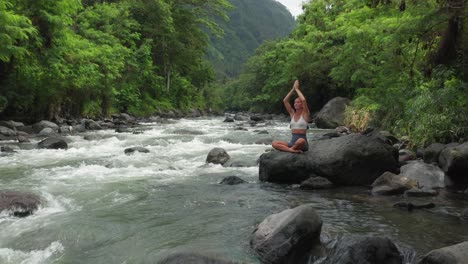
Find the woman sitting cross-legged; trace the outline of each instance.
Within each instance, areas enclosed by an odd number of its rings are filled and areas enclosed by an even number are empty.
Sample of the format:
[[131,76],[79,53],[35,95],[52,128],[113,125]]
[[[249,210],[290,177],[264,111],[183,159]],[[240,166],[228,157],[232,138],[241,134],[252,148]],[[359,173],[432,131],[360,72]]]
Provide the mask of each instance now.
[[[302,93],[299,88],[299,82],[300,81],[296,80],[290,92],[286,96],[283,100],[285,106],[290,115],[291,119],[290,126],[292,133],[292,138],[290,142],[280,141],[272,141],[272,147],[278,150],[295,153],[302,153],[308,150],[308,143],[306,134],[308,127],[308,122],[310,114],[305,97]],[[291,106],[289,101],[294,91],[296,92],[298,96],[294,102],[294,110]]]

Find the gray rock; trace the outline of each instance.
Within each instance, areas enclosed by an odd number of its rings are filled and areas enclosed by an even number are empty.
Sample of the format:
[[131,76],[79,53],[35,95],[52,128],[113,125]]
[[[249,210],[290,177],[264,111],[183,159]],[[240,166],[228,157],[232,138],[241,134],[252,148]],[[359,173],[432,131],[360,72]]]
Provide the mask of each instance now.
[[257,122],[263,121],[263,120],[262,116],[258,115],[252,115],[251,117],[250,115],[250,120]]
[[462,144],[454,147],[448,147],[443,150],[440,154],[439,159],[439,164],[443,170],[454,184],[455,185],[464,188],[468,187],[468,141]]
[[337,97],[330,100],[320,111],[317,115],[315,122],[318,128],[328,128],[333,129],[339,126],[344,126],[344,112],[346,107],[350,102],[349,98]]
[[68,147],[68,145],[65,139],[61,137],[50,137],[39,142],[38,145],[39,148],[48,149],[67,149]]
[[88,130],[100,130],[103,128],[95,121],[90,119],[86,119],[88,120],[85,120],[85,128]]
[[28,134],[32,134],[36,133],[33,128],[33,126],[29,126],[31,125],[27,126],[17,127],[17,131],[19,131],[24,132]]
[[128,148],[124,150],[124,152],[126,155],[130,155],[136,152],[147,153],[151,152],[147,149],[142,147],[130,147],[132,148]]
[[235,120],[240,121],[249,121],[250,119],[251,118],[247,115],[241,114],[242,113],[237,113],[234,117]]
[[41,203],[40,197],[34,194],[15,192],[7,191],[9,192],[0,192],[0,212],[5,210],[9,211],[13,215],[17,217],[25,217],[35,212]]
[[[50,128],[57,132],[58,129],[58,125],[52,122],[45,120],[43,120],[39,122],[32,125],[32,126],[34,133],[38,133],[44,129],[45,128]],[[28,132],[28,133],[30,132],[26,131],[24,132]]]
[[408,163],[407,162],[412,160],[416,160],[416,153],[413,152],[413,151],[405,149],[400,149],[398,153],[399,155],[399,161],[400,165],[404,165]]
[[78,125],[73,125],[72,127],[72,131],[77,132],[86,132],[86,128],[84,124],[76,124]]
[[403,194],[407,190],[413,188],[414,181],[411,181],[407,178],[401,175],[397,175],[390,172],[386,172],[383,174],[373,182],[371,186],[373,187],[371,192],[375,195],[396,195]]
[[462,212],[461,214],[461,218],[464,220],[468,220],[468,208],[465,208]]
[[247,182],[245,181],[240,178],[236,176],[229,176],[225,178],[220,182],[220,184],[231,185],[235,185],[245,183]]
[[438,163],[440,152],[441,154],[442,150],[446,148],[446,145],[444,144],[438,143],[434,143],[430,145],[423,150],[423,158],[424,162],[431,164],[432,163]]
[[413,188],[408,190],[403,194],[407,197],[426,197],[437,196],[439,192],[433,189],[422,188],[422,189],[417,188]]
[[252,247],[260,257],[262,263],[279,263],[284,264],[291,263],[303,263],[304,258],[307,258],[313,248],[320,248],[320,236],[322,224],[321,218],[310,204],[306,204],[295,208],[286,210],[277,214],[270,215],[263,221],[257,227],[250,242]]
[[339,264],[344,263],[349,264],[353,263],[366,264],[403,264],[403,257],[398,248],[392,240],[386,237],[359,236],[355,235],[346,235],[341,238],[329,249],[329,253],[325,259],[320,264]]
[[230,117],[226,117],[224,121],[222,122],[234,122],[234,118]]
[[64,125],[65,126],[60,126],[58,132],[62,134],[71,134],[73,130],[73,127],[72,126]]
[[12,120],[8,121],[0,121],[0,126],[6,127],[12,130],[14,130],[20,127],[22,127],[25,125],[21,122],[10,121]]
[[13,130],[9,128],[4,126],[0,126],[0,134],[6,136],[16,136],[16,132]]
[[55,131],[51,128],[47,127],[43,129],[38,133],[39,135],[40,136],[51,136],[55,134]]
[[326,178],[336,185],[367,185],[371,183],[386,171],[396,171],[398,167],[398,163],[391,146],[375,139],[361,134],[352,134],[327,140],[313,141],[309,142],[309,150],[303,154],[295,154],[276,151],[265,153],[260,156],[259,169],[259,177],[261,181],[265,181],[281,183],[300,183],[309,178],[311,173],[318,175]]
[[18,142],[22,143],[26,143],[30,142],[30,140],[24,136],[20,136],[22,135],[18,136],[17,137]]
[[331,183],[328,179],[321,177],[312,177],[304,181],[300,184],[300,189],[309,190],[328,189],[332,188],[333,187],[333,183]]
[[419,189],[420,188],[432,189],[437,188],[445,188],[445,176],[443,171],[439,167],[429,164],[418,161],[408,163],[400,168],[400,175],[407,177],[408,179],[416,181]]
[[201,111],[198,109],[190,109],[190,111],[188,115],[190,117],[201,117],[202,115]]
[[220,148],[213,148],[208,154],[206,159],[206,163],[220,164],[222,165],[226,163],[230,158],[230,157],[226,151],[224,149]]
[[157,262],[159,264],[237,264],[235,263],[241,264],[239,263],[221,259],[212,256],[200,254],[201,253],[192,253],[186,252],[188,253],[176,253],[169,256]]
[[434,250],[431,251],[420,259],[419,258],[418,264],[464,264],[468,263],[468,241],[464,242],[450,246]]

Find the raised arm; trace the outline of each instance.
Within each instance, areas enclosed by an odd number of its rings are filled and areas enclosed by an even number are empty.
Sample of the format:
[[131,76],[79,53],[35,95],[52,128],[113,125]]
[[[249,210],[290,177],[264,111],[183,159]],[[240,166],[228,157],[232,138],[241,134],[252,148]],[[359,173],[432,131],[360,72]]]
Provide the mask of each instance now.
[[308,107],[307,102],[305,97],[302,93],[299,88],[299,82],[300,81],[296,80],[293,87],[302,103],[303,109],[303,115],[304,113],[307,117],[307,119],[310,115],[310,111]]
[[295,90],[293,85],[293,87],[288,93],[283,100],[284,106],[285,106],[287,110],[290,115],[290,116],[294,115],[294,109],[292,107],[290,103],[290,99]]

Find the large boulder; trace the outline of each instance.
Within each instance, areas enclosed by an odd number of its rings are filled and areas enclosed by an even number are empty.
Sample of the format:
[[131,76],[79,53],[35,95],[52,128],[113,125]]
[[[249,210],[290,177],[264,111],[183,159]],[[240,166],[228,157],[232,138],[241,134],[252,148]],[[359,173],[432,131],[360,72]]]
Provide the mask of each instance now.
[[255,231],[250,242],[252,247],[260,257],[263,263],[279,263],[283,264],[292,263],[307,263],[302,261],[309,256],[314,249],[321,248],[320,241],[320,236],[322,224],[321,218],[310,204],[307,204],[275,214],[269,216],[263,221],[259,225]]
[[398,248],[389,238],[383,237],[362,236],[350,235],[346,235],[338,240],[329,250],[327,257],[320,263],[323,264],[353,263],[366,264],[399,264],[403,263],[403,257]]
[[423,151],[423,158],[424,162],[431,164],[432,163],[438,163],[440,152],[441,154],[442,150],[446,148],[446,145],[441,143],[432,143],[432,144],[426,147]]
[[[50,128],[54,130],[55,131],[57,131],[59,127],[58,126],[58,125],[52,122],[45,120],[43,120],[39,122],[32,125],[32,130],[33,128],[34,133],[38,133],[44,129],[45,128]],[[28,133],[30,132],[26,131],[24,132],[28,132]]]
[[461,187],[468,187],[468,142],[464,143],[454,147],[448,147],[443,150],[440,154],[439,159],[439,164],[442,169],[447,175],[454,184]]
[[226,163],[230,158],[230,157],[226,151],[224,149],[220,148],[213,148],[208,154],[206,159],[206,163],[220,164],[222,165]]
[[39,142],[38,145],[39,148],[48,149],[68,149],[68,145],[66,141],[63,137],[50,137]]
[[337,97],[330,100],[320,111],[317,115],[315,121],[318,128],[335,128],[339,126],[344,126],[344,114],[346,107],[350,102],[349,98]]
[[259,161],[259,177],[261,181],[265,181],[281,183],[300,183],[309,178],[312,174],[319,175],[326,178],[336,185],[369,185],[376,179],[386,171],[395,172],[398,168],[398,162],[393,147],[381,141],[374,138],[359,134],[352,134],[336,138],[309,142],[309,150],[303,154],[297,154],[275,151],[266,153],[261,155]]
[[41,202],[40,197],[34,194],[8,191],[6,192],[0,192],[0,212],[7,211],[14,216],[19,217],[25,217],[33,213],[37,210]]
[[413,161],[415,162],[410,162],[400,168],[400,175],[404,176],[413,181],[417,182],[418,188],[435,189],[440,188],[445,188],[445,176],[443,171],[438,167],[431,164],[427,164],[423,162],[417,161]]
[[16,136],[16,132],[13,130],[9,128],[4,126],[0,126],[0,135],[8,136],[13,137],[11,136]]
[[465,242],[431,251],[418,260],[418,264],[468,264],[468,241]]

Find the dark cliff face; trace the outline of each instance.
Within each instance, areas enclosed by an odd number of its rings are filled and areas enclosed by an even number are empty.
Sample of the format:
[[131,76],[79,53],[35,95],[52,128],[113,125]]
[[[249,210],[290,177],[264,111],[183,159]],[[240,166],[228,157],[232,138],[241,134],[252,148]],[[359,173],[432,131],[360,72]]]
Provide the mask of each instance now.
[[226,22],[222,21],[218,21],[224,31],[224,36],[218,38],[211,36],[210,41],[211,45],[208,49],[208,58],[213,64],[219,78],[226,77],[234,77],[240,74],[243,65],[246,61],[263,42],[279,38],[285,37],[291,33],[296,26],[294,18],[286,8],[286,7],[274,0],[228,0],[234,7],[229,13],[230,20]]

